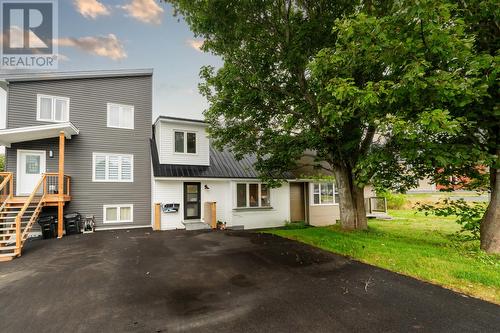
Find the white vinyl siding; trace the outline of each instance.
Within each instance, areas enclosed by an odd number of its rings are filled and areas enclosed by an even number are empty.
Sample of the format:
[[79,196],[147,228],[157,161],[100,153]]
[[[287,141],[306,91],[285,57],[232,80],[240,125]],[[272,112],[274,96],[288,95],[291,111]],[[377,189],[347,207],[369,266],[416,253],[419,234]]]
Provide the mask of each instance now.
[[268,187],[266,184],[254,183],[236,183],[236,208],[248,208],[269,207],[271,206],[270,199],[270,192]]
[[37,121],[56,122],[69,122],[69,106],[70,100],[66,97],[51,96],[47,95],[37,94]]
[[133,182],[133,155],[98,153],[93,153],[93,182]]
[[108,127],[128,129],[134,129],[134,106],[110,103],[107,103],[107,125]]
[[123,205],[103,205],[103,223],[133,223],[133,204],[125,204]]
[[339,195],[334,183],[332,182],[327,182],[323,183],[312,183],[312,205],[335,205],[339,203]]

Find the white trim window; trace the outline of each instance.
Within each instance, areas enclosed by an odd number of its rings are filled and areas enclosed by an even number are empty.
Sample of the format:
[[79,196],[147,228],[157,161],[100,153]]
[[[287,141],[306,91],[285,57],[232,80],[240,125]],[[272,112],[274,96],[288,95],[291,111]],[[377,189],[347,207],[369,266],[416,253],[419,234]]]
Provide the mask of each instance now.
[[130,105],[126,105],[113,103],[107,103],[107,127],[127,129],[134,129],[134,106]]
[[103,205],[103,223],[133,223],[133,204],[125,204],[123,205]]
[[312,205],[339,205],[339,194],[337,188],[333,182],[325,182],[323,183],[312,183],[311,188],[312,186]]
[[179,130],[174,130],[174,139],[173,137],[174,145],[174,153],[179,154],[193,154],[191,155],[197,154],[197,133],[195,132]]
[[267,208],[271,207],[270,196],[270,189],[267,184],[255,183],[236,183],[236,208]]
[[93,182],[133,182],[133,155],[100,153],[93,153]]
[[52,96],[49,95],[37,94],[37,121],[54,122],[69,122],[69,109],[70,99],[66,97]]

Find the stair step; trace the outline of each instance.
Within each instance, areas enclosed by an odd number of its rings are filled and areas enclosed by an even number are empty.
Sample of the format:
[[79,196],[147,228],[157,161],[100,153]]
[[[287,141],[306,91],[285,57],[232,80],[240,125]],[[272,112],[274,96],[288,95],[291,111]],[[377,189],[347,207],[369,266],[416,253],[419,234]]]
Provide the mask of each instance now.
[[15,246],[10,246],[0,247],[0,251],[15,250],[18,248],[14,245]]
[[[10,211],[0,211],[0,214],[16,214],[21,210],[19,209],[20,210]],[[37,210],[26,210],[25,213],[34,212]]]
[[[17,216],[17,215],[15,216],[0,216],[0,220],[11,220],[16,218]],[[29,215],[27,214],[23,214],[22,218],[25,219],[25,218],[29,218],[34,214]]]
[[[0,230],[3,229],[2,225],[14,225],[16,224],[15,221],[11,221],[13,222],[0,222]],[[25,219],[21,220],[21,224],[25,224],[29,222],[29,220],[23,220]]]

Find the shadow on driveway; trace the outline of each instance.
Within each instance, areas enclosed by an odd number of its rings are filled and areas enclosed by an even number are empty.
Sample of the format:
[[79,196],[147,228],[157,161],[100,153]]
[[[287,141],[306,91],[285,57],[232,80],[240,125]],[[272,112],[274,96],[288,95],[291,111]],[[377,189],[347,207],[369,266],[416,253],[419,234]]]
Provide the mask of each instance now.
[[302,244],[275,236],[245,232],[191,232],[179,231],[155,233],[145,230],[99,232],[94,234],[65,237],[60,240],[31,241],[20,259],[0,264],[0,332],[175,332],[179,331],[228,332],[340,332],[366,331],[377,332],[497,332],[500,325],[500,307],[495,305],[336,255]]

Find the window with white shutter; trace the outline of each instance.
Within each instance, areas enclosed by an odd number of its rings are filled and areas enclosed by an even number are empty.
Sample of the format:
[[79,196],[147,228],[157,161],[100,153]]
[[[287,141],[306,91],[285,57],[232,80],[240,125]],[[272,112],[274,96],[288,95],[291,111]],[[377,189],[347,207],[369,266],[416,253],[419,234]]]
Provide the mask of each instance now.
[[93,182],[133,182],[133,155],[98,153],[93,153]]
[[111,103],[107,103],[107,126],[110,127],[128,129],[134,129],[134,106]]

